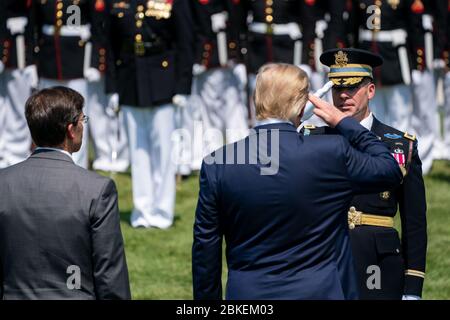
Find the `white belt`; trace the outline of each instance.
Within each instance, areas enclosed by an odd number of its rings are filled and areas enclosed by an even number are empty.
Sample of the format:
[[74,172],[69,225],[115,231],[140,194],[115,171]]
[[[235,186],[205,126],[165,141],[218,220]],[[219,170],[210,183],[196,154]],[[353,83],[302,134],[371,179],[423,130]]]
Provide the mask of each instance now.
[[297,23],[293,22],[286,24],[269,24],[258,22],[254,22],[249,25],[249,30],[256,33],[266,34],[270,32],[271,34],[276,35],[289,35],[292,40],[297,40],[303,37],[299,26]]
[[[88,23],[87,25],[75,26],[62,26],[59,30],[59,35],[65,37],[65,36],[70,37],[79,37],[83,40],[86,41],[90,39],[91,35],[90,29],[90,25]],[[55,33],[55,27],[52,25],[43,25],[42,30],[43,34],[47,35],[48,36],[53,36]]]
[[360,40],[367,41],[387,42],[391,42],[395,46],[402,45],[406,44],[407,32],[403,29],[399,29],[384,31],[374,31],[370,30],[360,29],[359,32],[359,36]]

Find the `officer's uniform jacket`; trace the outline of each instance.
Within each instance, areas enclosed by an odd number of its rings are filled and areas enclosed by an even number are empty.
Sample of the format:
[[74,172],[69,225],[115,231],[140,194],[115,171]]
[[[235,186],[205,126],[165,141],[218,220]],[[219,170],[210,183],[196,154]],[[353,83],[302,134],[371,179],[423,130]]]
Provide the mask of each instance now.
[[[17,42],[16,40],[18,36],[24,36],[24,58],[25,56],[24,67],[33,64],[33,37],[32,24],[33,26],[32,18],[30,14],[31,2],[30,0],[2,0],[0,3],[0,59],[6,68],[14,69],[18,68]],[[9,25],[16,18],[24,19],[25,23],[23,32],[12,34]]]
[[[363,232],[357,221],[358,212],[377,216],[394,217],[399,209],[401,221],[402,237],[401,248],[397,233],[390,232],[392,228],[377,227],[367,228],[365,240],[357,246],[353,245],[354,254],[356,258],[369,254],[375,249],[378,257],[385,255],[399,255],[403,256],[405,277],[403,292],[399,292],[397,298],[403,294],[421,296],[425,270],[427,242],[426,217],[426,203],[424,183],[422,175],[421,162],[417,149],[417,141],[414,136],[399,131],[380,122],[374,117],[371,130],[390,148],[392,154],[399,164],[404,176],[402,184],[394,189],[389,189],[379,193],[357,195],[352,198],[349,214],[349,224],[351,232]],[[336,134],[335,130],[328,127],[305,126],[302,130],[305,135]],[[364,279],[359,281],[362,286],[366,285],[367,274],[365,268],[360,275]],[[403,284],[403,274],[397,279],[392,281],[399,281]],[[383,274],[389,274],[388,270]],[[363,292],[360,293],[364,299]]]
[[192,68],[194,57],[194,28],[191,4],[184,0],[163,0],[155,1],[133,0],[115,0],[109,2],[106,29],[108,35],[110,52],[108,58],[109,64],[107,69],[106,88],[109,93],[119,93],[120,103],[131,106],[144,107],[158,105],[170,102],[175,94],[190,94],[192,78]]
[[422,1],[418,0],[360,0],[353,3],[353,9],[355,16],[353,20],[354,24],[354,33],[357,39],[356,43],[359,48],[371,51],[380,54],[384,60],[383,66],[374,74],[377,85],[386,85],[407,84],[411,84],[411,70],[416,69],[422,72],[426,67],[425,62],[424,33],[422,19],[424,8]]
[[[312,42],[315,36],[314,32],[315,20],[314,16],[309,12],[308,8],[315,1],[303,0],[241,0],[240,13],[240,29],[244,34],[243,46],[247,48],[248,52],[248,65],[250,72],[254,73],[264,64],[268,62],[281,62],[295,64],[307,63],[308,59],[308,49],[305,44]],[[247,25],[249,15],[252,21]]]
[[[91,67],[97,68],[100,72],[104,72],[106,68],[106,52],[104,46],[104,35],[102,31],[103,15],[106,8],[105,0],[35,0],[33,11],[36,23],[35,28],[38,40],[37,59],[39,76],[50,79],[65,80],[84,78],[84,71]],[[86,46],[89,41],[93,46],[91,57],[88,63],[84,63],[86,51]],[[78,13],[79,20],[76,19]]]
[[[195,63],[199,64],[207,69],[223,66],[220,62],[219,55],[219,47],[223,45],[226,52],[226,59],[237,61],[240,56],[240,51],[238,46],[239,40],[239,30],[236,21],[236,13],[238,2],[231,0],[193,0],[192,4],[194,12],[195,30]],[[215,30],[212,19],[214,15],[223,15],[226,22],[224,29]],[[226,37],[225,42],[218,41],[218,35],[221,31]]]

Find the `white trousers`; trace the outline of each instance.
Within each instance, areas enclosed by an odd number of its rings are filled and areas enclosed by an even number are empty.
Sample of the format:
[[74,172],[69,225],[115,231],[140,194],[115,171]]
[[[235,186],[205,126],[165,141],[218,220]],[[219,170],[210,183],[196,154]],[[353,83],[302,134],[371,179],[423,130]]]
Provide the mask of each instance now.
[[[72,89],[76,91],[84,97],[85,101],[85,105],[83,110],[84,114],[89,115],[89,110],[87,88],[87,82],[85,79],[81,79],[67,80],[63,81],[52,79],[40,78],[40,89],[48,88],[56,86],[64,86]],[[80,166],[87,169],[88,167],[88,155],[89,127],[89,123],[84,125],[82,145],[79,151],[72,154],[72,157],[75,163]]]
[[[203,157],[213,150],[222,147],[224,143],[232,143],[241,139],[248,135],[247,113],[246,108],[241,91],[241,82],[238,77],[231,68],[215,68],[207,71],[195,77],[188,108],[186,107],[184,127],[193,134],[191,170],[199,170]],[[221,139],[217,139],[218,134],[214,134],[214,129],[221,133],[220,136]]]
[[424,175],[430,172],[433,160],[433,149],[440,136],[439,128],[440,126],[437,105],[435,80],[432,72],[427,71],[425,72],[413,72],[413,83],[414,105],[412,117],[412,125],[411,132],[417,135],[419,154],[422,161],[422,168]]
[[173,222],[176,190],[175,171],[175,164],[172,160],[172,136],[175,126],[174,112],[175,108],[171,103],[156,107],[140,108],[129,106],[123,106],[123,110],[126,121],[126,125],[128,133],[131,163],[133,198],[134,208],[131,217],[131,226],[136,227],[154,227],[165,229],[171,226]]
[[450,72],[447,72],[445,76],[444,83],[444,101],[445,99],[444,106],[444,135],[445,147],[444,158],[450,160]]
[[25,160],[30,155],[31,142],[31,138],[25,117],[25,104],[31,93],[31,82],[23,72],[19,70],[5,70],[0,76],[0,168],[9,166]]
[[106,114],[107,98],[105,91],[105,87],[104,77],[100,81],[87,83],[88,97],[87,102],[90,120],[90,124],[89,128],[95,152],[95,159],[92,166],[94,170],[110,171],[117,172],[125,172],[129,166],[129,157],[127,136],[125,128],[125,122],[123,112],[119,112],[117,117]]

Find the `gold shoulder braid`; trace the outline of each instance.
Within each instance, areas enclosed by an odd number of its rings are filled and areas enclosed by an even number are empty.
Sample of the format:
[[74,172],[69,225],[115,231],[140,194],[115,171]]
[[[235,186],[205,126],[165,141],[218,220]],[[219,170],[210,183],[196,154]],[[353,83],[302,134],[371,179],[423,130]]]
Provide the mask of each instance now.
[[173,4],[173,0],[149,0],[147,3],[147,9],[145,13],[146,17],[153,17],[157,19],[157,20],[162,19],[169,19],[171,16]]

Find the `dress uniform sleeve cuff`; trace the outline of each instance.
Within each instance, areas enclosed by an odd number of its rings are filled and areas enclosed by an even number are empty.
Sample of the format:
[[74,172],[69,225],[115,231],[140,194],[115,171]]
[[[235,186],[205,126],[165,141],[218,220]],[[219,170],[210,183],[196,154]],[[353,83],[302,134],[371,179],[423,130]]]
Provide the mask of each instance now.
[[405,281],[404,294],[407,295],[415,295],[421,297],[422,293],[424,278],[418,276],[406,274],[405,277]]

